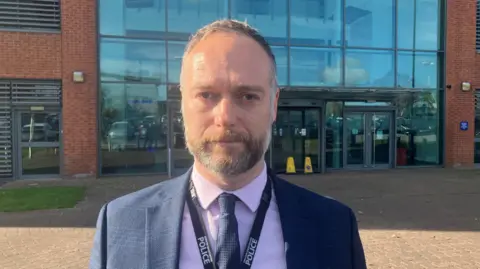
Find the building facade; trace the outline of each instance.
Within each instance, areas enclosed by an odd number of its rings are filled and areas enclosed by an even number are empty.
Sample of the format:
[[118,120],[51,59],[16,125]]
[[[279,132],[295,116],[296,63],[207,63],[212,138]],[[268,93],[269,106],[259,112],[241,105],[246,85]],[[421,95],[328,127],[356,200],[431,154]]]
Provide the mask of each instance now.
[[182,53],[190,35],[200,27],[216,19],[231,18],[248,22],[264,35],[272,47],[275,56],[281,90],[277,120],[273,126],[272,141],[265,160],[277,173],[285,172],[287,157],[293,157],[297,172],[302,172],[308,158],[315,173],[346,169],[384,169],[421,166],[472,167],[480,162],[480,99],[480,76],[479,39],[477,33],[477,1],[425,0],[151,0],[81,0],[71,1],[45,0],[10,0],[0,2],[0,10],[8,14],[0,19],[0,118],[2,122],[0,165],[3,177],[16,179],[45,176],[75,177],[138,174],[158,174],[179,175],[191,166],[192,158],[185,147],[179,103],[180,97],[178,87]]

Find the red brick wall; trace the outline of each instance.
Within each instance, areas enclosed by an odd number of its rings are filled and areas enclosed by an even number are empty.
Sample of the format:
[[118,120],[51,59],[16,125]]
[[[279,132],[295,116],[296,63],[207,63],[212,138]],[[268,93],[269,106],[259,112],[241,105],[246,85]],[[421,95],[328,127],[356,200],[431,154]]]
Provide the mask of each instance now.
[[[480,71],[478,69],[480,62],[475,50],[476,22],[476,0],[448,0],[447,15],[446,78],[446,85],[452,85],[450,89],[446,88],[446,151],[445,162],[446,166],[472,166],[473,162],[474,144],[473,135],[474,125],[474,117],[473,92],[461,92],[461,82],[470,82],[474,85],[480,86]],[[459,125],[461,121],[469,121],[469,131],[460,131]]]
[[[0,78],[53,79],[61,79],[63,88],[63,124],[64,164],[63,177],[69,177],[83,175],[89,175],[96,176],[97,172],[97,68],[96,60],[97,56],[96,47],[96,1],[88,0],[77,0],[73,1],[62,1],[61,9],[62,19],[62,33],[34,33],[7,31],[0,32]],[[72,71],[83,71],[86,79],[85,83],[76,84],[72,82]]]
[[[64,173],[66,177],[81,175],[90,175],[95,176],[97,172],[97,90],[97,82],[96,21],[96,1],[90,0],[77,0],[73,1],[62,1],[61,9],[62,17],[62,61],[63,95],[64,163]],[[76,84],[72,82],[72,71],[84,71],[85,82]]]
[[51,79],[61,79],[61,34],[55,34],[30,33],[18,32],[0,32],[0,78],[23,78],[40,79],[44,78]]

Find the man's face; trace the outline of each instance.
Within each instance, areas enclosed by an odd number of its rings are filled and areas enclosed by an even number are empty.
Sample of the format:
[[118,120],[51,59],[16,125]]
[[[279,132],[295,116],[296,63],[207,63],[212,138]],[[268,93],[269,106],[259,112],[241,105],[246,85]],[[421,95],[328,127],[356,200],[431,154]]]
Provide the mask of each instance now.
[[270,142],[271,126],[275,119],[278,96],[277,88],[272,96],[271,60],[261,47],[253,40],[245,36],[234,33],[213,33],[197,44],[184,59],[181,81],[182,91],[182,108],[187,146],[195,159],[212,172],[223,175],[237,175],[250,169],[262,159]]

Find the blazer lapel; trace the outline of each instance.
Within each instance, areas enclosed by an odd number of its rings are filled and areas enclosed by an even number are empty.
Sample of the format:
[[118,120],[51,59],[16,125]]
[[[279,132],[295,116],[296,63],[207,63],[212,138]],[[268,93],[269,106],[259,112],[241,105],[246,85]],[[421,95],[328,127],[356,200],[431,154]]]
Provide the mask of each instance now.
[[146,240],[147,244],[146,260],[147,268],[178,268],[180,245],[181,230],[185,200],[185,195],[187,192],[188,183],[190,176],[190,171],[181,176],[167,188],[164,188],[162,192],[158,194],[158,202],[156,206],[147,208],[146,217]]
[[315,247],[317,239],[319,240],[317,231],[322,227],[314,227],[314,223],[308,219],[308,212],[304,212],[304,207],[300,202],[301,197],[297,196],[295,190],[291,185],[283,180],[278,178],[271,173],[274,182],[275,194],[278,206],[285,245],[287,268],[318,268],[319,257]]

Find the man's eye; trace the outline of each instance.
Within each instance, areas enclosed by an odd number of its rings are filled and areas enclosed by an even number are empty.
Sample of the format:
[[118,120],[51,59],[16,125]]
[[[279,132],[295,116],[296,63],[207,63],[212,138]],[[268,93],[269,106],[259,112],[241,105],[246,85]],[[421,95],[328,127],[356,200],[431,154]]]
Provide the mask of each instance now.
[[212,98],[212,94],[207,92],[204,92],[200,93],[200,96],[205,99],[209,99]]
[[258,99],[258,97],[256,95],[252,94],[245,94],[243,97],[245,100],[250,101]]

